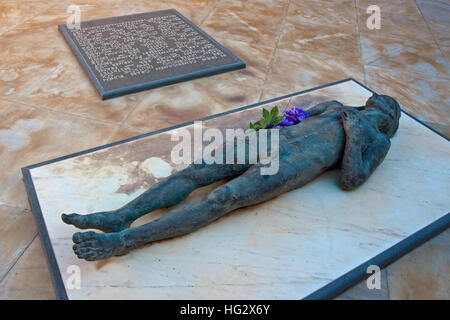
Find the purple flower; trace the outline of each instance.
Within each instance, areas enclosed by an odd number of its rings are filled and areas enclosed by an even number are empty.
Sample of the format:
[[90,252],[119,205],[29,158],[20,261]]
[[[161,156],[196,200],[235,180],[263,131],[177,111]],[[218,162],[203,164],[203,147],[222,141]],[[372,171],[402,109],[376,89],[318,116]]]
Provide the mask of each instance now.
[[291,110],[284,111],[285,115],[283,120],[279,125],[284,127],[291,126],[297,124],[305,119],[310,117],[310,116],[306,111],[301,108],[295,107],[295,106],[290,109]]

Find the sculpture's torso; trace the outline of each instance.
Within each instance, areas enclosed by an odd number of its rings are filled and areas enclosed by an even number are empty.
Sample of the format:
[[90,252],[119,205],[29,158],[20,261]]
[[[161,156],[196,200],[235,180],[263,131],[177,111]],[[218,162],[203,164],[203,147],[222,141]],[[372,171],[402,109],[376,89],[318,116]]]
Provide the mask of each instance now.
[[282,159],[294,154],[298,155],[302,160],[307,162],[311,170],[317,170],[317,175],[325,170],[337,164],[342,158],[345,145],[345,134],[340,115],[341,110],[330,110],[320,115],[309,118],[297,125],[290,127],[280,129],[280,158]]

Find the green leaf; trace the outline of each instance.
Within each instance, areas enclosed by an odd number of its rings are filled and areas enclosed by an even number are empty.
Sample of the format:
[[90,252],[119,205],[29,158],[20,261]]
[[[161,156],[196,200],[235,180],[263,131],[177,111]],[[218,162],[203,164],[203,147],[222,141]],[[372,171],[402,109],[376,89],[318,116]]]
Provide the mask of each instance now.
[[251,121],[249,125],[250,129],[256,130],[254,125]]
[[261,119],[260,121],[261,129],[266,129],[268,125],[268,121],[265,119]]
[[269,111],[264,108],[263,109],[262,114],[263,112],[263,118],[267,121],[271,120],[270,119],[270,116]]
[[277,125],[283,121],[284,117],[285,116],[280,116],[276,118],[272,123],[273,125]]
[[277,106],[276,106],[271,110],[270,114],[271,120],[275,119],[277,116],[279,112],[279,110]]

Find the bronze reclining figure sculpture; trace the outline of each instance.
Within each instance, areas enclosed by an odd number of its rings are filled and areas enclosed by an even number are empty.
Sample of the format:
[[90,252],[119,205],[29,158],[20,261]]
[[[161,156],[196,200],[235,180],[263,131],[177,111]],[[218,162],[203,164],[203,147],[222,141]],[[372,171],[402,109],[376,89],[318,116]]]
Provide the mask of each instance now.
[[[92,261],[125,254],[134,248],[151,242],[187,234],[207,225],[215,220],[236,209],[260,203],[307,184],[323,172],[340,165],[341,169],[340,185],[343,190],[350,190],[363,184],[385,157],[390,147],[390,139],[398,129],[401,110],[399,104],[391,97],[374,94],[363,106],[354,108],[345,106],[336,101],[322,103],[308,110],[310,117],[297,125],[279,129],[279,172],[274,175],[260,175],[261,164],[193,164],[157,184],[124,206],[116,210],[85,215],[74,214],[62,214],[63,221],[82,229],[99,229],[106,233],[78,232],[73,235],[74,251],[79,258]],[[173,206],[184,200],[193,190],[223,179],[231,179],[224,184],[219,186],[199,201],[192,200],[171,209],[161,217],[141,226],[130,228],[131,223],[140,217],[156,209]]]

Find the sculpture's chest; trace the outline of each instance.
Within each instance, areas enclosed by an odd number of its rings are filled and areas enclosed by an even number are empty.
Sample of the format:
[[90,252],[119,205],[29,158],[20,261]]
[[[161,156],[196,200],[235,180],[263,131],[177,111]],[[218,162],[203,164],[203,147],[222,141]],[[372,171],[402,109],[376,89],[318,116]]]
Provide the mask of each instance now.
[[321,155],[337,156],[341,156],[345,145],[345,134],[339,114],[331,114],[321,117],[317,117],[309,119],[287,130],[280,135],[280,154],[292,153],[294,148],[296,152],[309,153]]

